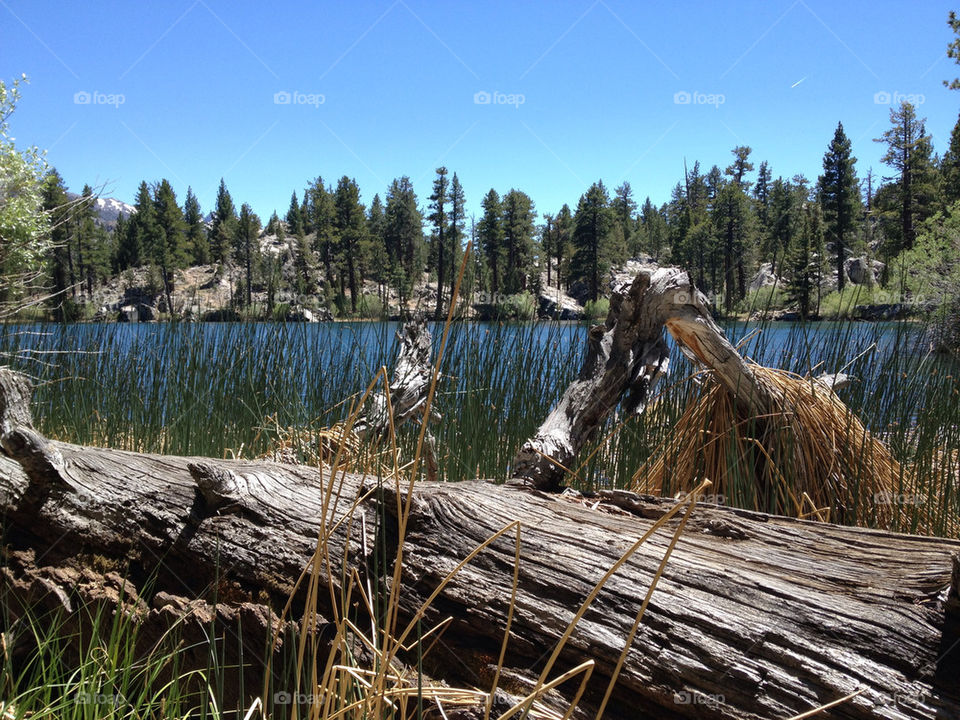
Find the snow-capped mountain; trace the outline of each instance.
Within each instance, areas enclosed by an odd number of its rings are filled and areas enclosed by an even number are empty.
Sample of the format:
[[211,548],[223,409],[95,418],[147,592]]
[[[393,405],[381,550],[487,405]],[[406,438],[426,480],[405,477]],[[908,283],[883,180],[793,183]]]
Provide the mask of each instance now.
[[[134,206],[115,198],[97,198],[95,202],[95,207],[97,215],[97,223],[108,230],[113,230],[119,213],[126,219],[137,210]],[[79,197],[77,193],[69,192],[67,194],[68,199],[72,201]]]
[[97,198],[96,203],[96,209],[100,224],[106,228],[111,230],[115,225],[119,213],[126,219],[137,210],[134,206],[124,202],[115,198]]

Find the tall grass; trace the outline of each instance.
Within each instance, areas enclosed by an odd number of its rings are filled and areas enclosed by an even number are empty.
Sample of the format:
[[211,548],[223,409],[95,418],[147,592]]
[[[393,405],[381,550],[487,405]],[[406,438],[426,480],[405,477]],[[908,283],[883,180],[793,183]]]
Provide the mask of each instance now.
[[[36,378],[35,411],[44,433],[65,440],[162,453],[258,456],[269,452],[283,427],[329,427],[344,420],[351,404],[381,367],[393,365],[396,323],[285,324],[228,324],[25,326],[0,326],[0,353],[10,363]],[[822,322],[810,324],[734,323],[725,330],[746,356],[763,365],[802,375],[845,371],[856,380],[839,395],[866,427],[890,445],[897,461],[916,470],[911,482],[880,502],[890,502],[899,528],[920,529],[916,506],[922,503],[944,522],[935,523],[934,532],[945,532],[947,518],[957,514],[957,452],[960,444],[960,368],[953,357],[929,352],[924,327],[909,323]],[[566,323],[453,323],[434,402],[444,419],[435,427],[442,479],[506,478],[510,461],[580,369],[586,326]],[[693,368],[674,347],[671,376],[662,381],[650,409],[641,417],[614,416],[605,431],[567,481],[584,489],[628,486],[633,473],[667,441],[684,410],[702,393]],[[402,454],[413,456],[415,436],[399,437]],[[853,513],[845,522],[872,522]],[[439,344],[439,326],[434,326],[435,343]]]

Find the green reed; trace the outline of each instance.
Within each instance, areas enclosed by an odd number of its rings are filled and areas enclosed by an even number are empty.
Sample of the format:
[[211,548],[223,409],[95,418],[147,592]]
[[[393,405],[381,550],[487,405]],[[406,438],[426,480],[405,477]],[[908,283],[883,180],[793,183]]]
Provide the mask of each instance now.
[[[250,457],[267,452],[281,427],[327,427],[343,419],[381,365],[391,368],[396,350],[395,323],[287,324],[181,324],[169,325],[7,326],[0,328],[0,359],[33,376],[36,386],[34,410],[43,433],[65,440],[172,454],[222,456],[234,453]],[[844,371],[856,379],[839,395],[864,424],[891,445],[898,460],[916,467],[925,498],[890,498],[907,517],[913,502],[933,503],[944,520],[957,512],[957,463],[952,454],[960,447],[960,371],[954,357],[928,351],[923,327],[907,322],[871,324],[849,322],[732,324],[725,331],[735,344],[746,338],[742,353],[757,362],[805,375]],[[581,367],[586,326],[567,323],[457,323],[452,328],[436,402],[443,419],[434,425],[442,477],[451,481],[476,477],[505,478],[516,450],[535,430]],[[665,440],[684,409],[700,392],[690,363],[674,347],[670,375],[662,380],[645,415],[628,417],[616,412],[569,482],[582,488],[623,487],[637,468]],[[401,447],[411,456],[415,429],[401,434]]]

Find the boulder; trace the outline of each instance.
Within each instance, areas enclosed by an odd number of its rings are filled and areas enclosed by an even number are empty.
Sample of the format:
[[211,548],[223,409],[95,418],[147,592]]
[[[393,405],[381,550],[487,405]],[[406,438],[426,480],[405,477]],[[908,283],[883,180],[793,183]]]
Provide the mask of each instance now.
[[560,320],[580,320],[583,316],[583,307],[578,302],[558,288],[544,287],[541,291],[538,298],[538,317]]
[[875,284],[885,267],[884,263],[874,260],[868,260],[865,255],[860,257],[847,259],[844,264],[844,269],[847,277],[851,283],[859,285],[871,285]]
[[773,263],[763,263],[751,280],[749,284],[749,291],[755,292],[763,288],[773,286],[784,287],[785,283],[783,279],[776,276],[773,271]]
[[651,271],[656,270],[659,266],[651,256],[640,256],[630,259],[622,266],[611,270],[609,281],[609,288],[611,292],[625,283],[632,283],[633,279],[642,271],[647,270]]

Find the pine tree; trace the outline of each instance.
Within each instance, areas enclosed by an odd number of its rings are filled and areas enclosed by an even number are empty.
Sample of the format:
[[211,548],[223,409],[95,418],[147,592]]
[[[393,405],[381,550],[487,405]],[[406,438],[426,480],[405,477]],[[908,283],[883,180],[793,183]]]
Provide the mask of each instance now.
[[456,282],[464,245],[463,243],[465,222],[465,192],[455,172],[451,181],[450,192],[450,221],[448,231],[449,238],[448,249],[447,275],[450,279],[451,295]]
[[897,172],[896,181],[895,206],[888,210],[895,213],[899,221],[892,246],[887,248],[889,255],[894,256],[904,249],[911,249],[914,244],[919,223],[932,213],[935,181],[934,169],[931,156],[930,137],[925,134],[924,120],[917,118],[914,106],[904,101],[900,107],[890,111],[891,127],[877,141],[887,144],[887,151],[881,160]]
[[103,237],[102,233],[98,233],[96,222],[95,198],[91,187],[85,184],[82,191],[81,196],[74,213],[74,228],[73,237],[76,250],[76,280],[81,287],[86,286],[87,295],[92,295],[94,284],[104,276],[105,270],[101,261]]
[[745,180],[745,174],[753,170],[755,166],[747,160],[753,149],[748,146],[737,146],[732,151],[734,158],[734,162],[726,168],[725,174],[731,177],[733,181],[744,193],[748,193],[752,184]]
[[448,191],[449,187],[446,167],[441,167],[436,170],[436,176],[433,186],[433,192],[429,198],[431,214],[426,218],[433,224],[433,251],[431,255],[435,257],[437,276],[437,300],[435,312],[435,318],[439,321],[443,316],[444,287],[446,266],[446,246],[447,217],[446,204],[448,200]]
[[638,243],[637,250],[649,254],[655,262],[659,262],[667,241],[666,219],[663,212],[654,205],[648,195],[645,200],[640,212],[640,230],[638,234],[642,242]]
[[543,223],[539,228],[540,238],[540,249],[545,262],[547,274],[547,287],[549,288],[552,284],[551,280],[554,250],[554,245],[556,241],[556,229],[554,218],[551,214],[543,213]]
[[254,270],[259,259],[259,236],[261,228],[261,222],[248,203],[243,203],[236,226],[236,231],[234,244],[237,256],[240,260],[245,271],[245,280],[243,304],[249,308],[252,303],[252,291]]
[[532,266],[533,236],[536,213],[533,202],[529,196],[518,190],[512,189],[503,196],[502,211],[503,242],[506,259],[506,265],[504,273],[504,293],[513,294],[525,291],[528,286],[528,276]]
[[142,181],[139,186],[134,205],[136,210],[128,222],[125,237],[120,238],[118,249],[118,264],[121,269],[141,266],[147,259],[147,249],[155,243],[155,237],[158,232],[152,195],[146,182]]
[[235,205],[222,177],[216,199],[212,224],[209,233],[210,259],[216,263],[225,263],[230,259],[231,245],[236,234],[236,225],[237,219]]
[[851,144],[844,132],[842,123],[838,123],[834,136],[823,159],[824,172],[818,180],[819,198],[823,211],[827,237],[833,243],[836,256],[837,288],[842,292],[845,282],[845,262],[852,244],[855,230],[855,220],[859,215],[859,186],[855,170],[856,159],[851,154]]
[[482,247],[491,275],[490,291],[495,294],[501,291],[500,272],[503,268],[503,246],[504,234],[501,202],[498,193],[492,188],[481,202],[483,214],[477,228],[478,240]]
[[173,189],[168,180],[162,179],[156,189],[154,195],[154,204],[157,232],[150,236],[151,242],[145,246],[149,259],[159,266],[164,286],[168,312],[173,314],[172,295],[175,270],[187,265],[187,254],[185,248],[185,223]]
[[334,199],[336,232],[339,239],[339,249],[350,289],[352,313],[356,313],[358,309],[359,291],[356,265],[366,234],[366,211],[359,199],[360,193],[356,180],[343,176],[338,183]]
[[746,293],[745,270],[746,263],[745,258],[748,251],[749,215],[749,200],[739,184],[734,180],[723,185],[718,191],[713,213],[714,223],[721,248],[724,301],[725,310],[729,313],[732,309],[734,302],[743,299]]
[[407,175],[393,181],[388,191],[385,212],[384,238],[391,265],[392,281],[400,298],[402,312],[413,288],[423,270],[423,221],[412,184]]
[[633,200],[631,184],[626,181],[616,188],[614,197],[611,202],[611,209],[615,218],[621,229],[623,240],[632,255],[637,255],[633,238],[634,224],[634,216],[637,210],[637,203]]
[[574,279],[586,281],[588,289],[587,300],[595,301],[600,297],[601,278],[609,269],[611,260],[607,250],[608,237],[614,224],[608,194],[601,180],[591,186],[585,194],[581,196],[574,219],[574,231],[573,236],[574,254],[571,264],[571,274]]
[[190,257],[191,263],[195,265],[203,265],[208,263],[210,259],[210,251],[209,242],[204,224],[201,208],[198,200],[190,187],[188,187],[185,199],[183,212],[186,229],[186,249]]
[[805,320],[818,311],[819,299],[819,292],[822,276],[824,245],[824,225],[819,204],[815,202],[803,202],[799,215],[799,231],[787,263],[790,273],[790,279],[787,286],[787,294],[790,300],[798,305],[801,319]]
[[940,167],[942,200],[944,206],[948,207],[960,200],[960,117],[954,126],[950,136],[949,146],[941,161]]
[[387,296],[386,292],[390,279],[390,259],[386,249],[385,236],[385,212],[379,194],[375,194],[368,211],[367,222],[366,245],[364,255],[365,261],[378,285],[380,298],[386,308]]
[[285,218],[291,234],[297,236],[304,231],[302,214],[300,205],[297,199],[296,191],[294,191],[291,198],[290,205]]
[[335,223],[335,215],[336,211],[333,194],[324,184],[323,178],[318,176],[309,188],[309,198],[310,225],[315,233],[313,247],[318,256],[323,267],[325,283],[328,288],[334,288],[336,279],[335,266],[338,240]]
[[48,214],[50,221],[50,240],[47,259],[53,283],[54,302],[58,303],[62,301],[62,294],[69,288],[68,278],[69,232],[70,210],[68,197],[62,177],[55,169],[51,169],[44,180],[42,209]]
[[570,260],[573,254],[573,240],[574,220],[569,205],[565,203],[555,218],[555,229],[556,239],[553,245],[554,256],[556,260],[557,278],[557,287],[569,286]]

